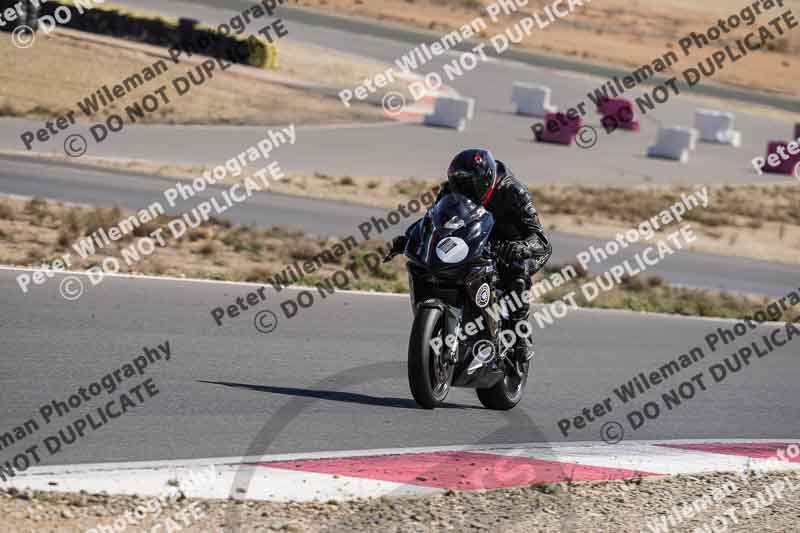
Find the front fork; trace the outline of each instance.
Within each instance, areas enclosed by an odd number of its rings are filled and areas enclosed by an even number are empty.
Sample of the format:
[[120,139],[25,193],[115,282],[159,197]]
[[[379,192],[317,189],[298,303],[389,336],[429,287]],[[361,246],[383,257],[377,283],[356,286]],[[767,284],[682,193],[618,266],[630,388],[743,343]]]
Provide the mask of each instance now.
[[454,365],[458,362],[458,358],[461,328],[461,317],[457,311],[449,306],[446,306],[445,317],[445,330],[444,328],[445,339],[452,334],[455,341],[449,344],[445,343],[445,348],[442,355],[449,363]]
[[[500,330],[500,319],[494,285],[494,268],[489,265],[477,266],[470,271],[465,279],[468,301],[465,307],[477,311],[485,325],[488,339],[493,341],[499,338]],[[487,310],[495,309],[495,318]],[[474,312],[469,314],[473,316]]]

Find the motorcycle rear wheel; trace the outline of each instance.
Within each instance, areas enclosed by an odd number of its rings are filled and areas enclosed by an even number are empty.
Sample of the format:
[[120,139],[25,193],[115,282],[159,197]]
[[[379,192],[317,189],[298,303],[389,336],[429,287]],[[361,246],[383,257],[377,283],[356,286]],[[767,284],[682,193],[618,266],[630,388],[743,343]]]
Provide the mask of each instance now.
[[494,410],[509,410],[513,408],[521,401],[528,378],[530,366],[529,362],[523,363],[524,372],[521,378],[510,367],[511,362],[506,360],[506,373],[503,379],[502,379],[492,387],[487,389],[476,389],[477,395],[480,401],[486,408]]
[[435,308],[420,308],[416,314],[410,336],[408,354],[408,378],[412,395],[419,406],[426,409],[432,409],[442,404],[450,391],[450,382],[454,369],[450,365],[444,379],[438,379],[440,373],[436,367],[436,358],[431,345],[431,339],[441,334],[443,315],[442,310]]

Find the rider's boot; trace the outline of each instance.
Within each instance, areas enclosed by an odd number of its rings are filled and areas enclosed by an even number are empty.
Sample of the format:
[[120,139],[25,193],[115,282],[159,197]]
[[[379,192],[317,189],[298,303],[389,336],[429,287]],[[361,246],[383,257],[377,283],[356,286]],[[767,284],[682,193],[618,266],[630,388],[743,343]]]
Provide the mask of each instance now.
[[517,362],[526,362],[533,358],[535,354],[531,343],[528,338],[518,337],[513,348],[513,359]]
[[[532,343],[532,335],[531,326],[528,320],[528,313],[527,310],[524,314],[520,313],[512,317],[512,321],[515,326],[514,329],[515,333],[523,333],[516,335],[516,339],[511,351],[511,358],[517,372],[520,376],[528,371],[530,361],[534,355]],[[519,325],[521,321],[526,323],[523,325]]]
[[[522,364],[527,362],[533,357],[532,342],[532,327],[529,321],[530,306],[528,302],[523,301],[522,306],[514,309],[510,312],[510,317],[516,337],[511,356],[514,361],[518,364]],[[531,281],[529,277],[525,276],[514,279],[510,288],[519,295],[531,287]]]

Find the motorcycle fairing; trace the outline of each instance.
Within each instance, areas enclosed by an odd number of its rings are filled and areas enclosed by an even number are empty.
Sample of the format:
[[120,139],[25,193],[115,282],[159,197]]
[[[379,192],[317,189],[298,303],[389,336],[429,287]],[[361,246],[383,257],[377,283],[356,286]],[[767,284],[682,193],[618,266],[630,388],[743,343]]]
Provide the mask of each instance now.
[[448,194],[428,210],[428,212],[410,228],[405,252],[407,257],[414,263],[440,276],[455,275],[467,264],[483,256],[494,222],[494,218],[491,213],[462,195],[456,194]]

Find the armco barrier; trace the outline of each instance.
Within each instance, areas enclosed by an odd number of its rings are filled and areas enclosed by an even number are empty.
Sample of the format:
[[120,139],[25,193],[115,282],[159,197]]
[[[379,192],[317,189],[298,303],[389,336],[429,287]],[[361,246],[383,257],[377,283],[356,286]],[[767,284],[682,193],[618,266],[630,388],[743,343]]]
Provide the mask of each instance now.
[[[767,149],[767,155],[764,160],[767,160],[762,167],[762,172],[796,176],[796,166],[800,164],[800,153],[792,155],[787,149],[789,143],[782,141],[769,141]],[[775,167],[769,164],[769,157],[773,157],[773,161],[777,158],[779,162]],[[778,148],[781,148],[787,158],[785,160],[779,156]]]
[[567,114],[559,112],[560,113],[549,113],[546,115],[543,128],[539,129],[534,128],[535,141],[567,145],[571,145],[577,133],[583,125],[581,117],[577,116],[570,118]]
[[512,102],[516,104],[518,114],[529,116],[545,117],[547,113],[553,113],[557,111],[557,107],[550,103],[551,89],[543,85],[515,82],[512,87]]
[[474,99],[468,98],[437,97],[434,106],[434,112],[425,116],[424,122],[426,125],[452,128],[461,131],[466,127],[467,120],[471,120],[474,115]]
[[191,53],[224,59],[261,68],[274,69],[278,66],[276,45],[259,36],[233,35],[221,35],[213,28],[190,19],[176,19],[160,16],[153,16],[108,4],[96,5],[91,8],[82,8],[82,15],[70,0],[52,0],[42,5],[40,16],[53,16],[57,8],[65,6],[72,11],[72,15],[67,22],[59,25],[76,30],[127,39],[163,47],[183,49]]
[[647,151],[647,157],[676,160],[682,163],[688,162],[689,152],[695,148],[699,134],[697,130],[693,128],[679,127],[666,127],[659,130],[656,144],[649,147]]
[[733,130],[734,118],[734,113],[708,109],[697,109],[695,113],[695,127],[699,132],[699,139],[703,141],[730,145],[738,148],[741,144],[741,132]]

